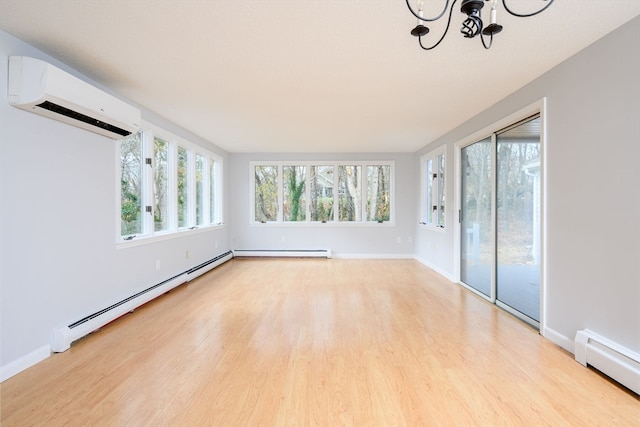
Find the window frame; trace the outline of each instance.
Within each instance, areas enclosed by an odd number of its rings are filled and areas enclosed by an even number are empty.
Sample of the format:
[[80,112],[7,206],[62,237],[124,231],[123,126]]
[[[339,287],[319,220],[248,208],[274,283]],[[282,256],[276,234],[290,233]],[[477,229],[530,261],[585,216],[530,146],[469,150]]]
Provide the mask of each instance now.
[[[117,248],[136,246],[181,236],[186,233],[203,232],[224,226],[222,185],[224,164],[222,156],[150,123],[143,121],[140,131],[142,136],[143,199],[142,208],[142,230],[141,234],[121,235],[121,158],[120,140],[116,141],[115,157],[116,161],[116,221],[115,240]],[[155,176],[155,161],[154,142],[156,137],[167,143],[167,202],[167,229],[155,231],[155,220],[154,216],[155,204],[154,184]],[[187,176],[188,194],[187,224],[181,228],[178,223],[178,191],[177,187],[178,173],[178,146],[187,150],[188,166]],[[204,160],[202,179],[204,206],[203,213],[203,224],[196,224],[196,155],[202,155]],[[212,164],[214,169],[213,184],[211,183],[212,177],[209,172]],[[211,200],[212,186],[215,200]],[[151,159],[151,165],[147,164],[145,159]],[[210,218],[212,210],[215,218]],[[150,206],[151,212],[145,210]],[[215,206],[211,210],[211,202]]]
[[[446,195],[446,191],[448,183],[447,176],[447,165],[446,144],[427,153],[420,157],[420,166],[421,170],[420,175],[420,223],[421,227],[438,231],[445,231],[446,227],[446,208],[447,202]],[[442,164],[442,186],[439,185],[439,176],[435,190],[436,196],[435,201],[444,201],[444,207],[439,203],[434,205],[433,201],[434,187],[433,174],[428,167],[429,161],[433,165],[437,165]],[[431,211],[432,215],[428,215]]]
[[[358,227],[367,226],[395,226],[395,161],[384,161],[376,160],[368,161],[358,160],[352,161],[348,160],[334,161],[314,160],[292,161],[266,160],[268,161],[249,161],[249,170],[250,189],[249,194],[249,225],[254,226],[335,226],[339,227],[352,226]],[[360,166],[363,175],[361,189],[361,221],[351,221],[339,220],[339,166]],[[278,200],[276,220],[264,222],[256,221],[255,211],[256,207],[255,190],[255,168],[260,166],[273,166],[277,168],[277,188]],[[381,222],[365,220],[367,216],[368,186],[367,171],[368,166],[389,166],[389,220]],[[333,167],[332,219],[324,221],[311,221],[311,187],[310,183],[312,167],[328,166]],[[283,221],[284,201],[284,168],[288,166],[303,166],[305,170],[305,221]]]

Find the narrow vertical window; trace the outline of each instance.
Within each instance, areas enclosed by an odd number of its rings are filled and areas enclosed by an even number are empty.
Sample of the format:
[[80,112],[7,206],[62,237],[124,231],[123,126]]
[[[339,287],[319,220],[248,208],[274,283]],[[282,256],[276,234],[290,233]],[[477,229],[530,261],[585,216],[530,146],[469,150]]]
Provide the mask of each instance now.
[[390,188],[391,184],[390,175],[390,165],[376,165],[374,166],[367,166],[367,221],[385,222],[390,220]]
[[306,166],[283,166],[283,192],[284,196],[283,217],[283,221],[306,221],[306,200],[305,196],[306,184]]
[[168,142],[155,136],[154,141],[153,178],[154,204],[153,215],[154,213],[154,231],[163,231],[168,230],[169,226],[168,201],[169,196],[168,193]]
[[189,200],[189,152],[186,148],[179,146],[177,152],[178,157],[177,162],[177,202],[178,224],[179,228],[187,227],[189,224],[189,211],[188,206]]
[[422,182],[423,188],[422,224],[442,228],[444,228],[445,224],[445,155],[443,149],[439,149],[434,152],[428,154],[422,158],[423,176]]
[[315,221],[324,222],[333,221],[333,201],[334,173],[333,166],[311,166],[310,187],[311,200],[310,201],[310,220]]
[[338,195],[339,207],[339,221],[362,221],[362,177],[361,166],[339,166],[339,191]]
[[196,225],[204,225],[205,207],[204,205],[205,201],[204,183],[205,177],[205,160],[204,156],[200,154],[195,154],[195,183],[196,221]]
[[143,150],[142,137],[141,133],[137,133],[121,140],[120,149],[121,177],[121,236],[130,236],[142,233],[143,228],[142,218],[143,194],[142,190],[143,186]]
[[268,222],[277,221],[278,207],[278,166],[256,166],[254,175],[255,177],[255,220],[258,222]]
[[437,211],[437,220],[434,222],[440,227],[444,227],[445,223],[445,219],[444,215],[445,209],[445,193],[444,188],[445,180],[444,167],[445,169],[444,158],[444,154],[437,155],[437,185],[438,203],[436,211]]

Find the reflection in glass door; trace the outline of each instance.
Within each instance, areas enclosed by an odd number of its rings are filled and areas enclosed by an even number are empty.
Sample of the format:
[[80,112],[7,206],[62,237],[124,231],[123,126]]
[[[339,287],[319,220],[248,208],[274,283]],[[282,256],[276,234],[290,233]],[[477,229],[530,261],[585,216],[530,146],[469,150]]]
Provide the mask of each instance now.
[[460,278],[462,282],[492,299],[491,293],[492,285],[492,266],[494,261],[492,239],[492,187],[492,165],[493,161],[492,139],[488,138],[462,148],[461,153],[461,186],[462,190],[461,222]]
[[461,149],[460,273],[460,281],[499,305],[531,323],[539,322],[540,304],[541,251],[540,196],[541,181],[540,154],[540,117],[528,119],[495,133],[491,136]]
[[503,303],[534,320],[539,322],[540,302],[540,138],[540,118],[520,124],[497,135],[497,188],[496,201],[497,227],[496,231],[497,255],[496,297],[499,303]]

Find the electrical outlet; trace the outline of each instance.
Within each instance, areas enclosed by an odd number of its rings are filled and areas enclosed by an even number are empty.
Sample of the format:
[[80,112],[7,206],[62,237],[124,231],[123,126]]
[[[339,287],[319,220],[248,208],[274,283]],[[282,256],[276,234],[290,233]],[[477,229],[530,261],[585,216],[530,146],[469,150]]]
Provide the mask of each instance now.
[[396,243],[400,244],[401,242],[402,244],[402,240],[401,236],[397,236],[396,241]]
[[286,237],[287,236],[283,235],[281,237],[281,242],[285,243],[284,242],[286,241]]
[[189,255],[189,251],[187,249],[185,256],[186,259],[188,259],[190,254]]
[[155,264],[156,268],[156,271],[159,271],[161,267],[161,264],[159,259],[157,259]]

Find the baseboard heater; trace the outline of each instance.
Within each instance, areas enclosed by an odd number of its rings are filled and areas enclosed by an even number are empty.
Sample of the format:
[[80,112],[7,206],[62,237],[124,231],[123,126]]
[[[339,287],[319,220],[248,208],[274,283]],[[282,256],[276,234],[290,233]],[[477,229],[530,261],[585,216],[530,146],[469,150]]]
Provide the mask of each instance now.
[[634,352],[612,341],[589,330],[585,329],[577,332],[575,339],[575,359],[584,366],[591,366],[638,394],[640,394],[640,354]]
[[68,325],[54,330],[52,352],[63,352],[70,348],[71,343],[83,337],[144,304],[184,283],[194,279],[221,264],[233,258],[233,253],[229,251],[223,254],[146,289]]
[[297,250],[293,249],[287,250],[234,250],[233,252],[235,257],[308,257],[327,258],[331,258],[331,249],[317,249],[313,250],[305,249],[301,249]]

